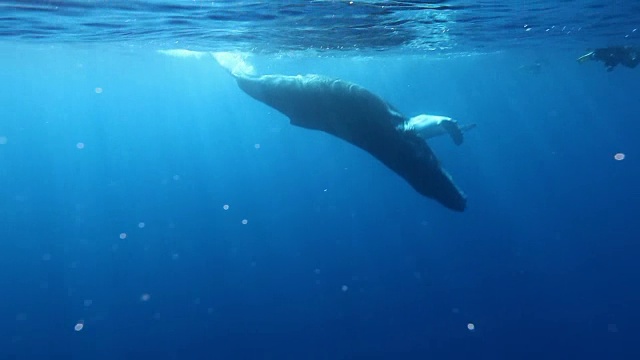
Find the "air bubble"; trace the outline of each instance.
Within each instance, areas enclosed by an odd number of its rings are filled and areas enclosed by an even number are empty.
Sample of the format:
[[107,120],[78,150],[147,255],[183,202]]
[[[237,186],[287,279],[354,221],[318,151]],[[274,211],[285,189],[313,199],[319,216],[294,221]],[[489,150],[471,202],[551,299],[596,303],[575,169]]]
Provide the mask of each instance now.
[[74,329],[77,332],[81,331],[82,329],[83,331],[84,325],[84,324],[82,320],[80,321],[79,322],[75,324]]

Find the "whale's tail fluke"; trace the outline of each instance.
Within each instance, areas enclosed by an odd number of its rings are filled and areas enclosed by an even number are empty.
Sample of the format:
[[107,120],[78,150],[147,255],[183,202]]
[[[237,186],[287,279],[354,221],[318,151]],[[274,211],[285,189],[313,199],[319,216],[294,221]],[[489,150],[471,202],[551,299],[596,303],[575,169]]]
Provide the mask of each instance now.
[[255,68],[251,64],[247,62],[247,55],[242,53],[234,52],[212,52],[211,54],[218,63],[220,65],[228,71],[232,76],[236,77],[250,77],[256,75]]

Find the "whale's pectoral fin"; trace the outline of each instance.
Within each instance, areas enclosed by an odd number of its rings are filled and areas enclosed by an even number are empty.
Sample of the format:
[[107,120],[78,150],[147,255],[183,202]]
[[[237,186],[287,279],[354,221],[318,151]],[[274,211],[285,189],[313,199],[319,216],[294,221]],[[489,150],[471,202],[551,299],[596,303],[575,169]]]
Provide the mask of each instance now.
[[458,125],[456,121],[452,120],[442,120],[440,124],[441,127],[447,131],[447,132],[451,137],[456,145],[458,145],[462,144],[463,140],[463,134],[462,130]]

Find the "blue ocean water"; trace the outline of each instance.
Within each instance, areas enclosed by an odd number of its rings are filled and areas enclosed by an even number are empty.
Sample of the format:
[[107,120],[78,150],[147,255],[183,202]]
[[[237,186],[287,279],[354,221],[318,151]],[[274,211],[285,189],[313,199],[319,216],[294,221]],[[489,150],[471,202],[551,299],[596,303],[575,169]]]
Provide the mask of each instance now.
[[[637,359],[640,315],[639,225],[640,199],[638,69],[619,67],[608,73],[601,63],[575,61],[589,49],[612,45],[638,45],[640,10],[634,2],[575,1],[571,2],[351,1],[285,2],[0,1],[0,308],[0,359]],[[468,210],[458,214],[415,192],[405,181],[362,150],[329,135],[289,125],[287,117],[244,94],[207,51],[242,51],[260,74],[317,73],[353,81],[377,93],[408,115],[431,112],[478,124],[458,147],[445,137],[430,139],[429,145],[468,197]],[[166,56],[169,49],[201,51],[186,57]]]

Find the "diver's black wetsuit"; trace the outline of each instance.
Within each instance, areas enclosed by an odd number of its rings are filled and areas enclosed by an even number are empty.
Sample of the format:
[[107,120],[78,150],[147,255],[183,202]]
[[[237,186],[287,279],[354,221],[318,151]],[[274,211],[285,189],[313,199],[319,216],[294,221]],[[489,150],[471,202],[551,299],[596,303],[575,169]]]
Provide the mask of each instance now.
[[640,49],[629,46],[611,46],[613,47],[599,48],[592,52],[591,56],[592,60],[603,61],[608,71],[612,71],[618,64],[631,68],[635,68],[640,62]]

